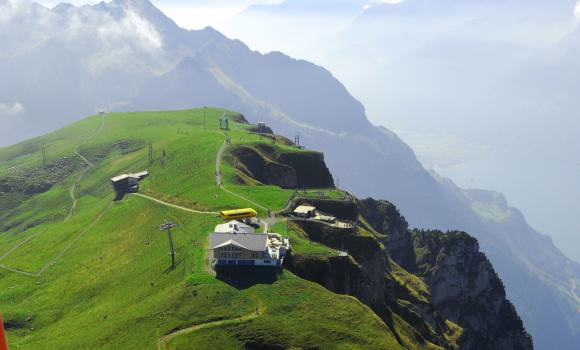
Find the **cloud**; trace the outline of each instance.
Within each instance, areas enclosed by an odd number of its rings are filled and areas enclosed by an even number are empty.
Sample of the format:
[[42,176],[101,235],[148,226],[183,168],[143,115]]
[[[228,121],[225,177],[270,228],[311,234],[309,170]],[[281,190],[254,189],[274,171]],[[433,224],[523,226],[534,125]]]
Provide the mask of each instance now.
[[20,114],[22,114],[25,110],[24,106],[20,103],[19,102],[15,102],[11,104],[9,103],[0,103],[0,116],[12,116]]
[[146,18],[146,14],[143,13],[130,2],[125,6],[120,8],[116,8],[112,5],[106,10],[102,10],[97,7],[80,7],[73,9],[66,14],[66,25],[63,26],[61,22],[55,23],[65,31],[61,34],[75,37],[84,40],[87,35],[92,36],[97,35],[93,38],[108,50],[121,48],[127,45],[145,50],[155,50],[161,48],[163,45],[162,37],[153,23]]
[[59,0],[37,0],[34,2],[36,2],[50,8],[55,6],[63,2],[69,3],[76,6],[81,5],[90,4],[94,4],[100,2],[99,0],[69,0],[65,1]]
[[101,22],[97,24],[96,30],[100,39],[104,42],[120,44],[129,41],[135,41],[144,49],[157,49],[162,47],[162,40],[160,35],[152,23],[143,18],[132,9],[128,8],[125,13],[124,18],[120,21],[114,19],[108,16],[99,18]]

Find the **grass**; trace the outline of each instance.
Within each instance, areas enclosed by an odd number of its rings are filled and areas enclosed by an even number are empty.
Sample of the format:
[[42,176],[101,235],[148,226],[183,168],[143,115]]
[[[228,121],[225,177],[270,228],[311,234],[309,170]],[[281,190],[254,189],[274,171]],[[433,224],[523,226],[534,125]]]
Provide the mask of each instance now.
[[445,333],[444,336],[448,343],[455,344],[459,344],[462,336],[464,332],[464,330],[456,324],[446,319],[445,323],[449,331]]
[[[180,348],[203,348],[210,341],[220,349],[239,348],[254,342],[306,348],[315,345],[328,349],[351,348],[398,348],[395,338],[381,321],[365,306],[353,298],[334,294],[321,287],[286,272],[273,284],[259,283],[244,289],[238,289],[216,278],[208,270],[206,257],[209,231],[220,221],[211,215],[195,214],[164,206],[140,197],[128,196],[122,201],[111,204],[113,197],[109,179],[121,173],[148,169],[151,176],[141,183],[143,192],[162,200],[196,209],[213,211],[250,206],[247,201],[221,191],[215,184],[215,155],[226,137],[218,128],[218,117],[234,113],[217,109],[206,109],[206,128],[203,124],[203,110],[114,114],[106,114],[103,131],[97,133],[103,117],[93,116],[50,134],[0,150],[0,177],[12,168],[35,169],[41,168],[40,147],[46,146],[51,160],[72,156],[77,146],[94,164],[77,186],[78,204],[72,217],[64,221],[72,202],[68,192],[79,172],[72,173],[46,192],[26,200],[3,214],[0,235],[0,257],[13,250],[0,264],[34,273],[45,270],[39,277],[29,277],[0,268],[0,309],[8,323],[8,337],[12,349],[157,349],[160,338],[177,330],[216,321],[240,318],[262,305],[265,311],[259,317],[240,323],[228,323],[175,337],[170,345]],[[293,192],[271,186],[241,186],[231,183],[236,170],[228,163],[222,163],[225,185],[231,190],[273,209],[282,208]],[[167,235],[157,229],[163,220],[174,221],[178,226],[172,231],[178,262],[174,270],[169,269]],[[309,242],[292,229],[290,235],[297,251],[310,254],[328,254],[329,248]],[[232,130],[228,132],[234,145],[249,142],[265,142],[245,131],[246,126],[230,123]],[[154,161],[148,162],[148,143],[153,145]],[[277,144],[285,152],[291,147]]]
[[[282,234],[286,234],[289,236],[292,246],[293,253],[296,255],[312,256],[325,257],[337,256],[339,252],[334,249],[328,247],[322,244],[310,240],[300,226],[294,223],[290,223],[288,226],[288,231],[286,231],[285,222],[277,224]],[[271,229],[275,231],[277,227],[275,226]]]
[[310,189],[308,190],[300,190],[298,194],[303,198],[324,199],[341,199],[345,197],[345,192],[339,189]]
[[263,298],[265,311],[261,317],[256,318],[250,322],[244,322],[226,327],[226,329],[207,329],[198,333],[192,333],[170,343],[178,349],[196,343],[196,339],[223,338],[231,348],[242,348],[243,341],[251,341],[258,344],[273,344],[283,348],[291,348],[351,349],[364,348],[375,349],[380,348],[397,349],[402,348],[392,337],[383,322],[368,309],[352,297],[333,295],[320,286],[302,280],[287,272],[274,285],[257,285],[249,292],[259,296],[268,295],[268,298]]
[[405,287],[414,298],[421,301],[425,303],[429,303],[430,297],[430,293],[426,284],[423,279],[417,276],[406,271],[393,261],[389,259],[389,264],[391,268],[391,274],[393,277],[400,285]]

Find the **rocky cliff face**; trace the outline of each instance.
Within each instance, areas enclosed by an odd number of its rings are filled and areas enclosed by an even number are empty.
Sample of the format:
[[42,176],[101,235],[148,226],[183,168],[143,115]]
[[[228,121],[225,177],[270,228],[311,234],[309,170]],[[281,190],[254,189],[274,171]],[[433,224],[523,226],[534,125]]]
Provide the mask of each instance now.
[[408,232],[408,224],[404,217],[400,215],[397,209],[393,204],[386,201],[378,201],[368,198],[359,202],[361,214],[374,229],[388,236],[387,241],[386,248],[389,255],[393,260],[397,261],[399,265],[408,271],[414,272],[417,268],[413,249],[413,243],[411,237]]
[[[513,306],[506,296],[503,284],[484,254],[480,252],[477,240],[463,232],[409,231],[407,223],[391,203],[366,199],[355,203],[360,214],[357,228],[348,230],[335,228],[324,224],[307,221],[297,222],[300,228],[310,239],[334,248],[348,251],[349,257],[322,258],[295,256],[289,261],[289,268],[302,277],[316,282],[335,292],[353,295],[368,305],[393,329],[397,328],[397,322],[403,322],[412,328],[411,332],[416,342],[432,347],[471,349],[532,349],[532,342]],[[405,345],[405,335],[399,334],[400,342]],[[327,204],[326,211],[333,206]]]
[[285,188],[295,189],[296,188],[323,188],[334,187],[334,181],[331,174],[324,161],[322,153],[309,151],[291,152],[282,152],[275,147],[263,144],[253,146],[240,146],[231,151],[232,163],[245,175],[258,181],[263,184],[276,185]]
[[[342,229],[311,221],[296,221],[297,229],[306,235],[313,241],[322,243],[332,248],[347,250],[348,256],[327,257],[294,255],[287,261],[287,267],[301,277],[320,284],[335,292],[354,296],[367,305],[386,323],[402,345],[411,348],[435,348],[439,347],[450,348],[457,348],[455,342],[446,340],[445,336],[452,333],[443,319],[438,316],[428,300],[415,294],[406,284],[409,274],[390,259],[384,246],[374,234],[362,227],[350,229]],[[336,207],[340,207],[338,200]]]
[[350,279],[353,283],[348,287],[343,288],[351,290],[350,294],[355,295],[364,303],[374,308],[384,303],[383,296],[383,292],[385,288],[384,274],[388,267],[386,255],[384,254],[382,245],[373,236],[361,234],[357,229],[346,229],[333,227],[329,225],[311,221],[297,221],[296,223],[303,232],[313,241],[319,242],[335,249],[347,249],[342,247],[348,247],[349,251],[349,258],[342,262],[344,264],[353,264],[357,267],[356,271],[360,271],[360,274],[353,275]]
[[469,329],[465,347],[471,349],[532,349],[532,340],[524,329],[523,324],[514,307],[506,297],[504,286],[488,259],[480,250],[476,239],[463,232],[415,231],[412,234],[419,272],[428,285],[431,292],[431,302],[442,316]]

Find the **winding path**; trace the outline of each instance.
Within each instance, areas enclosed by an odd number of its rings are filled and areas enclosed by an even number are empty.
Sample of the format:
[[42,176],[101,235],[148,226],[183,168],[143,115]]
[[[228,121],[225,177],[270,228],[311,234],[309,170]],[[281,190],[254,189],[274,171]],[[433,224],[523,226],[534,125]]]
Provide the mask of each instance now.
[[129,195],[141,197],[155,202],[164,206],[170,207],[198,214],[205,214],[216,215],[220,214],[218,212],[204,211],[200,211],[180,206],[162,201],[158,199],[145,195],[138,193],[133,193]]
[[44,231],[42,231],[30,236],[22,241],[12,248],[10,250],[0,257],[0,261],[4,260],[6,258],[23,245],[25,244]]
[[76,180],[71,187],[69,192],[72,202],[71,207],[65,220],[68,220],[72,215],[77,205],[77,199],[75,193],[76,188],[82,179],[86,174],[94,165],[94,164],[85,157],[80,153],[79,154],[78,148],[84,144],[88,141],[93,138],[103,130],[105,123],[105,118],[106,117],[102,116],[101,124],[98,130],[87,138],[85,139],[79,144],[75,147],[74,152],[76,155],[82,159],[86,166],[81,172]]
[[227,325],[235,324],[244,322],[249,321],[256,318],[265,312],[265,308],[260,301],[257,307],[257,311],[252,312],[244,316],[232,319],[222,320],[205,323],[196,325],[188,328],[182,329],[166,335],[161,338],[159,344],[159,348],[163,350],[167,350],[167,343],[173,339],[177,337],[182,335],[191,333],[199,330]]
[[[39,277],[71,248],[77,241],[83,235],[101,220],[106,211],[110,208],[112,204],[109,204],[97,217],[93,222],[77,233],[73,240],[63,248],[59,254],[49,262],[42,267],[39,271],[35,273],[13,268],[0,264],[0,268],[8,271],[31,277]],[[86,138],[74,148],[74,153],[82,159],[86,166],[81,172],[71,187],[69,192],[72,202],[71,207],[65,220],[66,221],[71,217],[77,205],[77,199],[75,193],[77,185],[91,168],[95,165],[91,162],[78,151],[78,148],[97,135],[104,129],[105,121],[105,117],[102,115],[101,123],[99,127],[96,131]],[[2,256],[0,257],[0,261],[6,258],[23,245],[27,243],[44,231],[42,231],[27,238],[15,246]]]
[[56,257],[52,259],[46,264],[36,273],[8,267],[4,265],[0,265],[2,269],[30,277],[40,277],[46,270],[57,262],[57,260],[61,258],[80,238],[97,224],[112,205],[113,203],[112,201],[106,208],[102,210],[93,222],[80,231],[76,235],[71,242],[64,247]]
[[[179,330],[164,336],[160,339],[159,346],[160,349],[164,350],[168,349],[167,344],[173,339],[179,336],[191,333],[203,329],[245,322],[256,318],[265,311],[265,309],[260,301],[255,312],[252,312],[244,316],[232,319],[215,321],[201,324]],[[215,162],[216,170],[216,185],[224,191],[267,211],[269,209],[251,200],[226,189],[223,183],[221,173],[221,160],[223,156],[223,153],[227,145],[227,141],[224,141],[217,153]],[[151,197],[136,193],[134,195],[149,199],[163,205],[195,213],[204,214],[218,214],[218,213],[198,211],[167,203]],[[266,233],[268,229],[268,222],[264,221]]]
[[224,141],[221,146],[217,154],[216,159],[216,180],[217,186],[221,188],[224,191],[239,198],[248,202],[264,210],[268,210],[269,209],[247,198],[240,195],[229,190],[224,186],[221,174],[221,162],[223,155],[223,153],[227,145],[227,141]]

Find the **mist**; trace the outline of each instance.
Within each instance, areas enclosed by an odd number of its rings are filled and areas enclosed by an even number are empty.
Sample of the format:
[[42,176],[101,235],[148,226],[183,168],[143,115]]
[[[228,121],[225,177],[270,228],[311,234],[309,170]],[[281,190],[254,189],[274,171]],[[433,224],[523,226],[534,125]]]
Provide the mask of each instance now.
[[580,7],[575,0],[486,2],[408,0],[395,4],[359,1],[341,1],[339,7],[322,0],[311,3],[290,0],[279,6],[252,6],[218,29],[262,52],[277,50],[310,60],[329,68],[365,106],[369,118],[373,123],[394,129],[415,151],[425,166],[453,180],[463,187],[497,190],[505,194],[512,204],[522,209],[532,225],[551,236],[558,247],[575,259],[580,261],[580,237],[574,219],[579,212],[575,200],[580,194],[580,142],[577,138],[580,122],[575,102],[579,86],[577,79],[580,69],[575,62],[580,59],[580,37],[577,18]]
[[[575,106],[578,46],[578,15],[580,7],[574,0],[546,1],[488,1],[476,4],[465,1],[430,1],[408,0],[397,3],[352,0],[332,1],[259,1],[242,0],[231,2],[199,2],[192,6],[180,1],[156,2],[181,24],[192,29],[211,24],[232,38],[238,38],[261,52],[280,51],[326,66],[362,103],[371,122],[394,130],[414,149],[424,166],[452,179],[462,187],[496,190],[505,194],[512,205],[521,208],[533,226],[551,236],[557,245],[571,257],[580,260],[580,237],[573,222],[578,209],[573,198],[580,196],[579,142],[575,136],[580,128]],[[15,67],[27,65],[15,57],[29,49],[20,43],[65,41],[72,36],[82,38],[88,33],[99,32],[99,37],[84,41],[88,47],[66,47],[80,60],[81,77],[102,80],[100,92],[80,91],[77,99],[90,97],[91,112],[124,106],[138,85],[153,76],[166,73],[188,53],[175,51],[169,56],[163,49],[163,38],[140,17],[130,13],[120,21],[111,13],[104,15],[87,6],[63,23],[55,15],[24,1],[8,1],[8,5],[0,15],[0,29],[18,31],[17,19],[36,14],[42,20],[28,24],[19,40],[1,40],[3,67],[14,67],[0,72],[3,76],[17,80]],[[54,104],[57,96],[45,99],[46,93],[21,98],[25,86],[6,87],[0,96],[0,120],[19,129],[18,136],[4,127],[0,132],[3,145],[48,130],[54,125],[29,121],[47,113],[43,105]],[[39,66],[35,72],[29,72],[31,80],[56,79],[58,75]],[[131,78],[111,89],[118,71],[131,71]],[[71,107],[64,114],[62,125],[86,110]],[[134,54],[146,57],[146,64],[129,64]],[[60,78],[63,88],[79,83]],[[56,1],[42,1],[46,7],[56,6]],[[34,60],[33,50],[27,53],[28,63]],[[96,3],[92,1],[72,1],[76,4]]]

